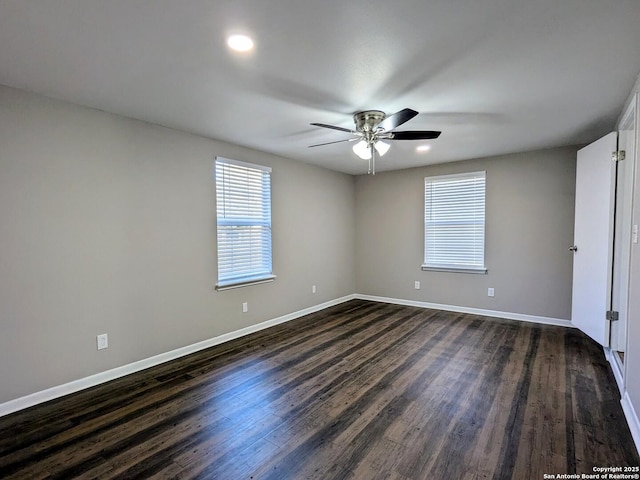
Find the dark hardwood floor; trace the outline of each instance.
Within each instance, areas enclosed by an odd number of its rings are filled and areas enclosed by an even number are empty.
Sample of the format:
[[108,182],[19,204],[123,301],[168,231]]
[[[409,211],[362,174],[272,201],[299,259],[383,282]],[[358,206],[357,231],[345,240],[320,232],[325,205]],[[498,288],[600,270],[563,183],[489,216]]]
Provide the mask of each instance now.
[[622,412],[617,388],[601,348],[577,330],[356,300],[284,324],[0,419],[0,479],[141,478],[284,479],[542,479],[544,474],[591,473],[594,466],[638,466],[640,462]]

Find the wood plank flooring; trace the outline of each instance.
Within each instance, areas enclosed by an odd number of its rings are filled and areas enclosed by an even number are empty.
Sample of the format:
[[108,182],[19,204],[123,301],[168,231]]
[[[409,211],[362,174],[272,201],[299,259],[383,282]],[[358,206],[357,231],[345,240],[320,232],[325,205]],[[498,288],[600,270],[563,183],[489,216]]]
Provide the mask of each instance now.
[[545,474],[590,474],[594,466],[638,466],[640,461],[622,413],[617,386],[600,347],[577,330],[424,309],[354,300],[243,338],[0,419],[0,479],[140,478],[265,479],[543,479]]

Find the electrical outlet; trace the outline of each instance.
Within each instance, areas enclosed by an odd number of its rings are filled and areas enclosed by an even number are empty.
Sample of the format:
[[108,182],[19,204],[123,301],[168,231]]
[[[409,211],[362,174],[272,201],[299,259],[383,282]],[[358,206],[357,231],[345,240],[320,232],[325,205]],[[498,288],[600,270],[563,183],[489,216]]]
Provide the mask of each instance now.
[[490,287],[488,289],[488,294],[487,292],[488,297],[494,297],[495,295],[495,293],[494,288]]
[[637,224],[632,226],[632,242],[635,244],[639,243],[638,242],[638,226]]
[[312,293],[315,294],[317,290],[316,289],[316,285],[312,285]]
[[108,348],[108,336],[106,333],[104,334],[97,335],[97,349],[100,350]]
[[415,289],[418,290],[421,288],[420,281],[415,281],[414,284]]
[[242,307],[242,311],[243,313],[247,313],[248,311],[248,302],[243,302]]

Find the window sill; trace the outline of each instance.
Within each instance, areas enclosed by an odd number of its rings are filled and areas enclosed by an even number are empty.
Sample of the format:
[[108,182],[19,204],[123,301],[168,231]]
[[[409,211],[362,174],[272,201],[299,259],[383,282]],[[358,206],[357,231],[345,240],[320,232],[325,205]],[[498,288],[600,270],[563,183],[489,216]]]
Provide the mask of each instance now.
[[483,275],[488,273],[488,269],[484,268],[477,268],[472,267],[468,268],[460,267],[438,267],[434,266],[422,265],[421,268],[424,271],[435,271],[453,273],[479,274]]
[[218,283],[215,287],[215,291],[223,291],[238,288],[254,285],[271,282],[275,280],[276,276],[274,275],[269,275],[262,277],[247,279],[223,283]]

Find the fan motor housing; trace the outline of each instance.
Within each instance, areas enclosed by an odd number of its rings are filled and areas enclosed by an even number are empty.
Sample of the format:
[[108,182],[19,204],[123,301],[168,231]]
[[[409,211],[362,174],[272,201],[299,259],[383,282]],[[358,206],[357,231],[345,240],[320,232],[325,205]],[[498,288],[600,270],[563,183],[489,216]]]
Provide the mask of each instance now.
[[386,118],[386,114],[382,111],[376,110],[368,110],[355,113],[353,116],[354,121],[356,125],[356,131],[366,132],[367,131],[374,131],[378,124]]

